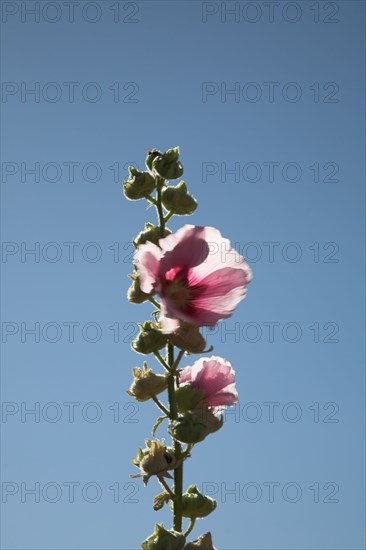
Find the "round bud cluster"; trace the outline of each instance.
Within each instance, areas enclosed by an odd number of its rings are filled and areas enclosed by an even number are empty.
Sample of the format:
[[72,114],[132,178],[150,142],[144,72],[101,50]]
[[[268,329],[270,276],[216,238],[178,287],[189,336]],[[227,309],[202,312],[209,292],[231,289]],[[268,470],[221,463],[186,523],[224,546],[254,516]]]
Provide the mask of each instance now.
[[184,548],[184,550],[216,550],[213,546],[212,538],[211,533],[206,533],[198,538],[198,539],[192,542],[187,544]]
[[133,368],[133,374],[134,378],[130,388],[127,392],[130,396],[135,398],[137,401],[142,402],[146,401],[166,390],[168,384],[166,376],[155,374],[150,368],[149,370],[145,361],[142,371],[140,368]]
[[166,531],[161,523],[161,525],[156,525],[154,533],[149,537],[142,543],[142,550],[183,550],[185,543],[185,539],[184,535],[173,530]]
[[145,198],[151,194],[155,188],[156,184],[154,177],[148,172],[142,172],[131,166],[129,168],[129,176],[127,180],[125,180],[123,188],[125,196],[130,200],[137,200]]
[[150,321],[146,321],[143,325],[140,325],[140,332],[132,343],[131,345],[134,350],[139,353],[146,355],[161,349],[166,345],[167,341],[167,336],[162,333],[159,329],[157,325]]
[[183,167],[179,159],[179,147],[178,147],[167,150],[165,153],[161,153],[155,156],[154,157],[151,164],[152,166],[152,172],[156,174],[165,180],[178,179],[183,175]]
[[183,516],[192,519],[198,518],[202,518],[207,516],[215,510],[217,506],[217,502],[213,499],[200,493],[195,485],[190,485],[187,490],[182,496],[182,512]]

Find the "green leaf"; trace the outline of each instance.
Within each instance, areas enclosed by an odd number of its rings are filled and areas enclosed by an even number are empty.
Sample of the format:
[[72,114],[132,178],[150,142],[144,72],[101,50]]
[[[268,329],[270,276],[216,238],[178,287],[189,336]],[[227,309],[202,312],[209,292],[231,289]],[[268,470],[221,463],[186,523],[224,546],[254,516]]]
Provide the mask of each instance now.
[[158,418],[155,423],[152,429],[152,434],[154,437],[157,429],[160,425],[167,417],[166,415],[164,416],[158,417]]
[[169,494],[165,492],[163,492],[158,495],[154,497],[154,503],[153,508],[156,512],[157,511],[163,508],[163,506],[169,502],[170,498],[171,498]]

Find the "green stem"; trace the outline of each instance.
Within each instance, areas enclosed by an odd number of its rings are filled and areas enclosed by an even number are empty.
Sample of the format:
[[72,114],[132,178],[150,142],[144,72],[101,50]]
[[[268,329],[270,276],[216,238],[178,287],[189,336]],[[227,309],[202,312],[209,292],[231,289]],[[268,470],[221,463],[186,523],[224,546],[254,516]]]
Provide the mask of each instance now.
[[169,418],[170,418],[170,413],[168,409],[163,405],[155,395],[150,396],[160,410]]
[[188,536],[192,531],[194,527],[196,522],[196,518],[192,518],[190,521],[189,527],[187,531],[186,531],[184,535],[186,536],[184,537],[188,537]]
[[[182,455],[182,450],[181,445],[177,440],[173,439],[173,448],[176,461],[179,465],[174,470],[174,490],[175,498],[173,506],[173,511],[174,515],[173,520],[173,528],[178,532],[182,532],[182,505],[183,483],[183,462],[181,461]],[[171,418],[173,420],[178,419],[178,413],[175,392],[175,373],[173,372],[168,377],[168,390]],[[172,369],[174,366],[174,347],[171,343],[167,343],[167,363]]]
[[[174,493],[175,497],[173,503],[173,526],[175,531],[182,533],[182,505],[183,483],[183,472],[182,449],[180,442],[173,438],[173,449],[176,461],[178,465],[174,470]],[[178,418],[178,414],[175,391],[175,387],[176,369],[181,358],[184,352],[180,351],[176,363],[174,359],[174,345],[169,342],[167,346],[166,362],[157,351],[155,355],[169,373],[168,377],[168,393],[170,413],[170,419],[174,420]],[[162,184],[164,181],[157,177],[156,184],[157,182],[156,207],[159,221],[161,237],[164,237],[166,220],[164,214],[161,197],[162,191]]]
[[157,350],[153,352],[154,355],[161,364],[168,372],[172,374],[173,371],[172,370],[168,363],[166,362],[159,352]]
[[169,220],[174,214],[171,210],[165,217],[164,220],[166,224]]
[[187,444],[187,446],[184,452],[184,454],[188,455],[194,446],[194,444],[190,443],[192,444]]
[[149,195],[146,198],[149,202],[156,206],[157,206],[157,202],[155,198],[154,198]]
[[173,369],[175,372],[185,352],[185,350],[180,350],[177,358],[174,363],[173,368]]
[[175,497],[174,493],[173,493],[168,485],[162,476],[158,476],[158,481],[169,495],[172,501],[174,501]]
[[159,178],[157,178],[157,191],[156,202],[155,207],[156,205],[159,220],[160,230],[160,236],[164,238],[165,228],[165,221],[162,203],[161,199],[162,189],[161,184]]
[[157,302],[154,298],[150,296],[148,299],[156,308],[160,310],[160,306],[159,302]]

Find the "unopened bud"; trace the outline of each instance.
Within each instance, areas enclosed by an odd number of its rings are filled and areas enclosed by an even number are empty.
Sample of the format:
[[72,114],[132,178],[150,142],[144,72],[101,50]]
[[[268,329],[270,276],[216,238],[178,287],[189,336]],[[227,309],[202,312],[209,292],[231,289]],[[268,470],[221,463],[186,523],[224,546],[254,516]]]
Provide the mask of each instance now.
[[184,548],[184,550],[216,550],[213,546],[211,533],[206,533],[194,541],[190,543],[187,544]]
[[140,232],[134,240],[134,244],[137,248],[140,245],[144,244],[149,241],[157,245],[160,239],[167,236],[172,232],[167,228],[165,228],[163,237],[161,236],[161,232],[160,228],[146,222],[144,230]]
[[181,442],[189,444],[194,444],[203,441],[209,433],[209,429],[206,423],[198,416],[189,412],[170,423],[170,429],[171,435],[176,439]]
[[149,537],[142,543],[142,550],[183,550],[185,543],[185,539],[184,535],[173,530],[166,531],[161,523],[156,525],[154,533]]
[[143,402],[148,400],[152,397],[157,395],[167,389],[167,376],[155,374],[152,370],[147,368],[147,365],[145,361],[143,369],[133,368],[133,373],[134,379],[130,388],[127,392],[130,396],[135,398],[138,401]]
[[128,168],[130,173],[128,179],[123,183],[124,189],[124,193],[126,197],[131,200],[136,200],[140,199],[145,198],[151,194],[155,187],[155,180],[153,176],[148,172],[142,172],[131,166]]
[[167,341],[167,336],[160,331],[157,325],[147,320],[143,325],[140,325],[140,332],[136,338],[131,344],[133,349],[137,352],[146,355],[155,351],[157,351],[165,346]]
[[133,281],[127,292],[127,297],[129,302],[136,304],[140,304],[148,300],[151,296],[151,294],[148,294],[143,292],[140,287],[140,282],[138,277],[132,276],[133,277]]
[[176,399],[178,411],[183,414],[189,411],[193,411],[197,406],[200,401],[204,398],[204,391],[194,388],[190,382],[183,384],[176,389]]
[[177,215],[187,215],[191,214],[195,211],[197,207],[197,203],[195,199],[188,193],[186,183],[182,181],[176,186],[172,187],[167,187],[163,190],[162,195],[162,202],[165,208],[170,211]]
[[153,161],[157,156],[163,155],[162,154],[159,150],[155,149],[147,151],[147,157],[145,162],[146,166],[151,173],[153,170],[153,165],[152,167]]
[[177,179],[181,177],[183,173],[183,167],[179,160],[179,147],[176,147],[165,152],[155,157],[152,162],[152,168],[154,173],[158,174],[161,178],[169,180],[173,179]]
[[191,485],[187,490],[182,496],[182,516],[193,519],[196,518],[202,518],[207,516],[214,511],[217,506],[217,502],[213,499],[200,493],[195,485]]
[[176,346],[183,350],[187,351],[190,353],[202,353],[206,347],[206,343],[199,330],[198,326],[187,322],[181,321],[180,327],[177,331],[173,333],[169,336],[169,340]]
[[197,406],[194,411],[195,413],[207,426],[210,434],[217,432],[223,425],[224,421],[223,415],[217,416],[219,415],[214,414],[210,408],[205,401],[201,401]]
[[136,475],[131,475],[131,477],[142,477],[145,484],[146,484],[151,476],[156,475],[167,477],[171,477],[167,471],[176,468],[176,460],[172,448],[165,446],[163,441],[155,440],[154,441],[146,440],[147,448],[138,450],[138,456],[133,459],[133,464],[139,468],[140,468],[141,473]]

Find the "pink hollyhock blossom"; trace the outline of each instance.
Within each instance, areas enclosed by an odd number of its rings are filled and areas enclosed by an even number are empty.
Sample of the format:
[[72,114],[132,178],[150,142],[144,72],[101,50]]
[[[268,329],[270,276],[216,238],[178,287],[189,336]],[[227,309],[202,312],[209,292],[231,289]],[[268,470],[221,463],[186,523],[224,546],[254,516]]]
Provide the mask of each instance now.
[[235,404],[238,400],[238,395],[235,386],[235,372],[229,361],[221,357],[213,356],[209,358],[200,358],[191,366],[186,367],[181,371],[180,380],[181,384],[191,382],[194,389],[198,389],[203,391],[205,400],[210,406],[214,407],[229,406]]
[[140,276],[141,290],[146,293],[156,292],[159,296],[161,303],[161,324],[163,332],[171,333],[179,329],[179,319],[201,326],[214,326],[219,320],[229,317],[246,293],[246,287],[252,278],[251,270],[242,257],[232,248],[228,239],[224,239],[219,231],[212,227],[185,225],[175,233],[159,240],[159,246],[150,242],[140,245],[134,256]]

